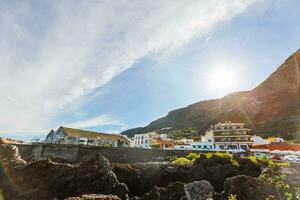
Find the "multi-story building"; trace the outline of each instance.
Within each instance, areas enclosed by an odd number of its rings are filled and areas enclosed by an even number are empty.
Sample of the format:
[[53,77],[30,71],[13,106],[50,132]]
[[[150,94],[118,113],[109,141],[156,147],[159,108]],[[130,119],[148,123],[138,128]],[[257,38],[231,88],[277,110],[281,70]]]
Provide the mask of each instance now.
[[215,149],[226,150],[236,150],[240,149],[245,150],[249,149],[249,145],[250,145],[254,142],[250,139],[254,136],[249,133],[250,129],[246,128],[244,123],[238,123],[226,122],[224,123],[219,123],[212,126],[206,131],[205,136],[202,137],[202,142],[206,142],[213,143]]
[[157,148],[166,149],[174,148],[174,141],[168,138],[167,134],[158,134],[155,132],[148,132],[150,133],[138,134],[134,135],[133,139],[132,137],[131,140],[131,147],[144,148],[149,149],[153,147],[153,148]]
[[50,131],[45,140],[45,143],[64,144],[79,144],[83,145],[100,146],[110,146],[114,147],[123,146],[129,146],[130,142],[125,136],[118,134],[112,134],[102,133],[91,131],[82,130],[64,127],[60,126],[56,131],[52,130]]
[[133,141],[134,147],[141,148],[151,148],[151,144],[155,143],[153,138],[159,137],[159,135],[155,133],[156,134],[152,133],[146,133],[144,134],[138,134],[134,135],[134,137]]

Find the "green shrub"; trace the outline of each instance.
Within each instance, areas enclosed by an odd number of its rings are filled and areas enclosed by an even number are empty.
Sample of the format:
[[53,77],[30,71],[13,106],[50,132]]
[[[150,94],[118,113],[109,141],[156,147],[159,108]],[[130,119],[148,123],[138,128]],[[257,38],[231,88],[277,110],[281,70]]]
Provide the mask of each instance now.
[[181,158],[178,158],[173,161],[172,162],[173,165],[182,165],[191,164],[191,161],[188,159],[183,157],[179,157]]
[[191,161],[191,163],[194,163],[195,160],[200,157],[200,154],[194,153],[190,153],[185,157]]
[[290,166],[289,162],[279,162],[275,164],[277,165],[275,166],[282,167],[286,167],[284,168],[290,167]]
[[207,153],[202,153],[199,155],[203,154],[202,155],[206,156],[206,158],[210,159],[212,156],[216,156],[230,160],[232,165],[236,167],[240,167],[239,166],[238,160],[237,162],[233,157],[233,155],[228,152],[211,152]]
[[276,165],[273,160],[269,159],[271,158],[264,157],[259,158],[257,159],[267,165],[268,168],[273,169],[277,166]]
[[160,144],[156,143],[152,144],[149,146],[152,148],[160,148]]
[[257,163],[258,162],[256,156],[248,156],[247,158],[254,163]]
[[287,192],[285,192],[284,195],[285,196],[285,200],[292,200],[293,199],[293,195],[291,193]]
[[232,195],[234,194],[230,194],[228,197],[228,200],[237,200],[237,195],[236,194]]

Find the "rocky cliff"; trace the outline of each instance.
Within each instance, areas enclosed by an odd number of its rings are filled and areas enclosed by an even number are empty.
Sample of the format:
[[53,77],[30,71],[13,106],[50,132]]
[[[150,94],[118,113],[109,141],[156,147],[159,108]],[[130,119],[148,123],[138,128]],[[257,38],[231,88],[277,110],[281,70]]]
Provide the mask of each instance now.
[[300,125],[300,49],[279,66],[277,70],[272,74],[263,82],[253,90],[233,93],[226,96],[220,99],[208,100],[199,102],[180,109],[169,112],[167,116],[151,122],[148,126],[125,131],[123,134],[130,136],[135,134],[157,130],[166,127],[172,127],[176,129],[182,129],[192,127],[197,128],[201,134],[211,125],[217,122],[222,121],[245,122],[248,127],[252,129],[254,133],[266,136],[269,135],[279,135],[287,138],[293,136],[299,137]]

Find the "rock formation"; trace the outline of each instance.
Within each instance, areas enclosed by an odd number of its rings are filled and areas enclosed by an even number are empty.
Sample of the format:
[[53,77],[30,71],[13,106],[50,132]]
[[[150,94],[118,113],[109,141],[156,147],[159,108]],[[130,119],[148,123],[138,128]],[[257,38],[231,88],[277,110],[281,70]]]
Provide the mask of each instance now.
[[0,159],[3,165],[7,167],[12,167],[24,164],[26,164],[26,162],[22,159],[21,158],[19,154],[18,149],[15,145],[5,144],[0,142]]
[[[224,184],[224,190],[225,190],[223,195],[222,200],[227,200],[229,195],[231,194],[235,194],[238,200],[250,200],[257,199],[255,200],[265,199],[271,195],[272,196],[276,195],[276,192],[274,188],[267,184],[257,178],[247,176],[243,175],[239,175],[231,178],[226,179],[225,183]],[[275,196],[275,199],[279,199],[279,198]]]
[[164,164],[160,165],[156,164],[113,164],[113,170],[120,182],[124,182],[128,187],[130,196],[142,196],[151,190],[155,185],[159,187],[165,187],[170,184],[177,181],[185,183],[189,183],[196,181],[206,180],[210,182],[214,188],[216,192],[223,192],[224,181],[228,178],[242,174],[255,177],[259,176],[261,172],[260,166],[245,159],[238,160],[239,164],[239,167],[233,166],[230,160],[216,156],[214,156],[209,159],[203,156],[195,160],[195,165],[178,165]]
[[139,199],[142,200],[181,200],[185,199],[184,184],[184,183],[179,182],[170,183],[170,184],[164,188],[155,186],[154,187],[151,191],[147,193]]
[[31,199],[62,199],[74,196],[74,197],[86,194],[113,194],[117,196],[121,199],[128,199],[128,190],[126,185],[119,182],[115,175],[111,170],[110,164],[107,159],[100,155],[99,154],[96,158],[80,164],[78,165],[72,165],[64,163],[56,163],[49,160],[42,160],[18,166],[11,166],[9,173],[1,171],[0,187],[3,193],[5,199]]
[[213,200],[214,189],[210,183],[207,181],[204,180],[200,181],[195,181],[195,182],[184,185],[186,195],[188,200]]

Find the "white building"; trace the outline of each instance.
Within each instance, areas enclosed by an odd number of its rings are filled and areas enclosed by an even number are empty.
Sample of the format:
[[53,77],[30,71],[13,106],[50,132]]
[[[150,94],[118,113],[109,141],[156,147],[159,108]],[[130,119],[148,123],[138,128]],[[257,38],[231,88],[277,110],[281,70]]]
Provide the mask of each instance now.
[[245,150],[249,149],[249,144],[250,146],[253,142],[251,139],[253,136],[249,134],[250,130],[250,129],[246,128],[244,123],[236,123],[227,122],[223,123],[219,123],[212,126],[206,131],[205,135],[201,138],[202,142],[206,142],[215,144],[215,149],[226,150],[236,150],[240,149]]
[[189,145],[191,146],[193,150],[209,151],[211,151],[215,150],[215,146],[213,142],[193,142]]
[[153,136],[153,134],[147,133],[145,134],[138,134],[134,135],[133,139],[133,143],[134,147],[141,148],[151,148],[151,146],[150,146],[153,142],[153,138],[150,136]]
[[192,139],[182,138],[180,141],[184,144],[191,144],[195,141]]
[[110,146],[114,147],[123,146],[129,146],[130,142],[125,136],[118,134],[109,134],[83,130],[76,129],[64,127],[60,126],[56,131],[52,130],[50,131],[45,140],[45,143],[64,144],[78,144],[96,146]]
[[254,135],[251,139],[253,142],[252,146],[253,144],[253,146],[258,145],[262,145],[271,144],[269,143],[271,142],[266,139],[264,139],[259,136]]

